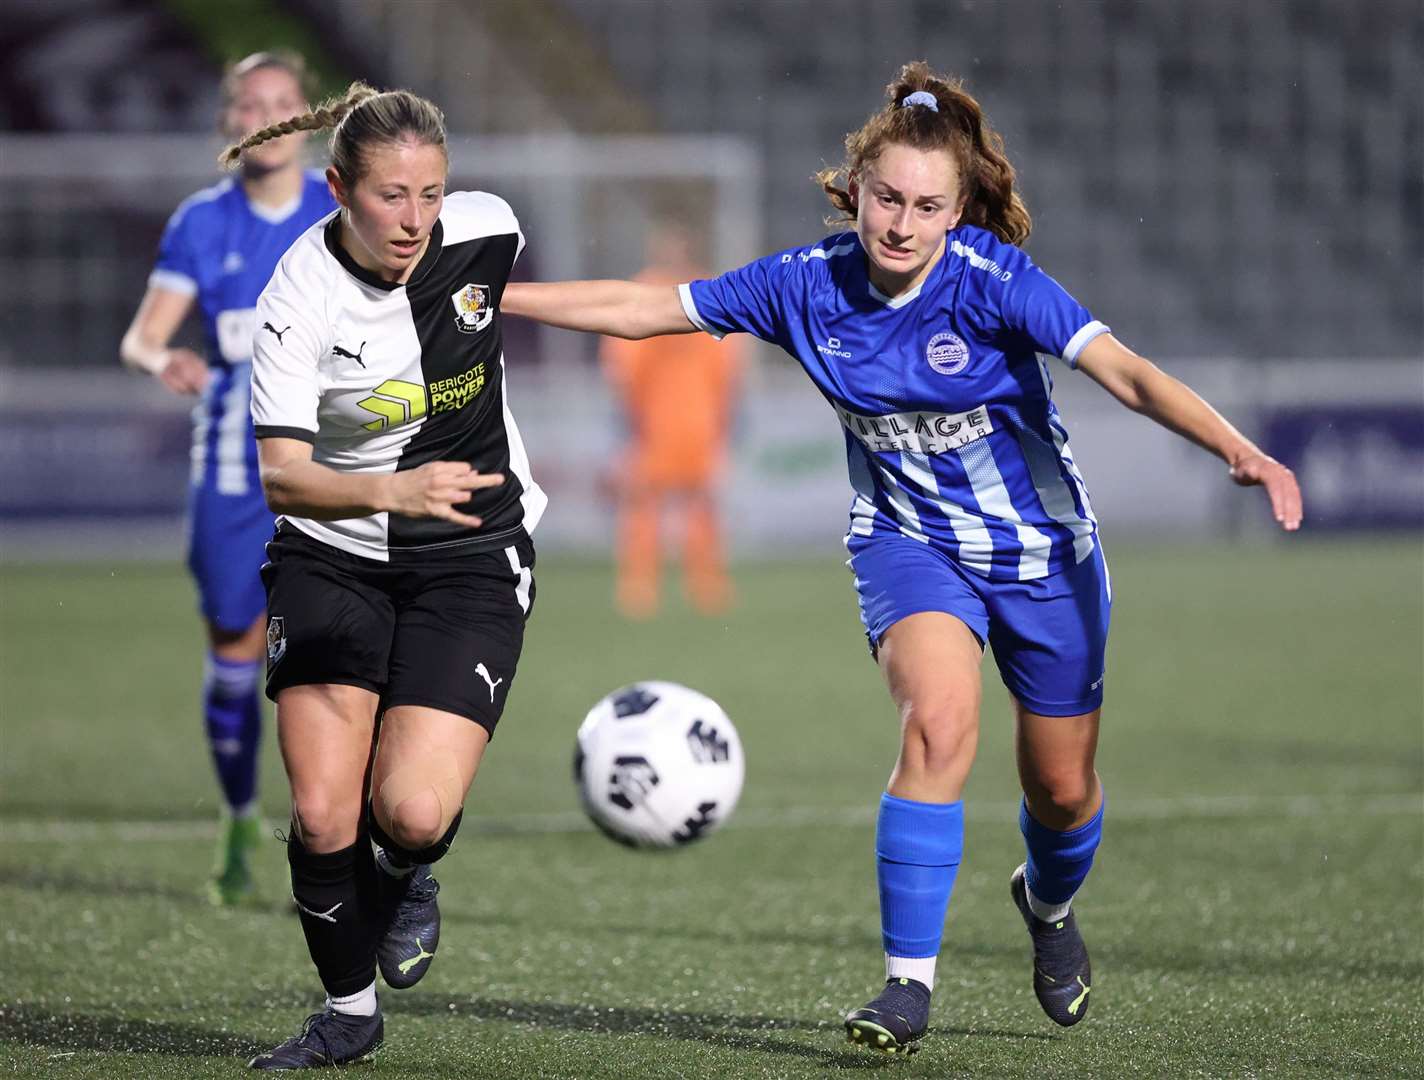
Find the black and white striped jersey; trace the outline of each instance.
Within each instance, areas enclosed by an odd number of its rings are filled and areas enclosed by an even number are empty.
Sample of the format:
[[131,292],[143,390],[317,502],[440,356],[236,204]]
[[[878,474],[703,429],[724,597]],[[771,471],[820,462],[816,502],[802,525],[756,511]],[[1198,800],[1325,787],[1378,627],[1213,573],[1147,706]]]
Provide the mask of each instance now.
[[480,516],[485,524],[474,530],[446,521],[383,513],[331,522],[285,516],[300,531],[345,551],[386,562],[503,547],[532,532],[548,500],[531,475],[528,458],[508,404],[498,306],[512,267],[525,242],[515,216],[504,200],[484,192],[448,193],[424,254],[405,284],[388,283],[356,264],[338,243],[339,218],[334,215],[308,229],[283,257],[257,304],[252,381],[252,410],[256,436],[297,438],[314,444],[313,460],[344,472],[375,473],[412,469],[436,460],[465,461],[482,473],[504,473],[506,484],[478,491],[460,510]]

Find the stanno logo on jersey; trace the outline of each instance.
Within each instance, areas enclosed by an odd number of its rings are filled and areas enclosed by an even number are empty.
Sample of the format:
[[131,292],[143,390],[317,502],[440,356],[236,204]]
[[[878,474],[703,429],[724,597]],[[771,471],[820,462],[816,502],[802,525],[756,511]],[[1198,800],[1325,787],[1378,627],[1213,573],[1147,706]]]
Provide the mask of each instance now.
[[856,414],[837,405],[836,411],[844,426],[873,452],[906,452],[926,454],[940,454],[965,446],[989,434],[994,430],[983,404],[965,413],[951,414],[924,412],[899,413],[873,417]]
[[486,328],[491,322],[493,315],[488,286],[468,282],[450,297],[456,313],[455,318],[456,328],[463,333],[476,333]]
[[362,358],[362,353],[367,342],[363,341],[355,353],[350,352],[339,345],[333,345],[332,351],[333,355],[355,360],[362,368],[366,367]]
[[225,256],[222,265],[222,271],[224,275],[232,275],[240,273],[245,268],[245,261],[240,251],[229,251]]
[[962,339],[952,332],[945,331],[934,335],[927,344],[926,355],[927,361],[935,372],[945,375],[956,375],[967,366],[970,357],[968,347]]
[[816,347],[817,351],[825,355],[848,359],[852,357],[851,352],[841,348],[841,340],[837,337],[832,336],[828,338],[825,345],[817,344]]

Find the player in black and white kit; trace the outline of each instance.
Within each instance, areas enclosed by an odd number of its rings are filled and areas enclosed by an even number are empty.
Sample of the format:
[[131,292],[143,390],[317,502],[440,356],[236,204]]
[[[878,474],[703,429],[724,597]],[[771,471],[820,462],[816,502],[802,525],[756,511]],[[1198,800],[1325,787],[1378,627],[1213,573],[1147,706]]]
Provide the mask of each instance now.
[[481,192],[443,193],[448,165],[442,114],[433,104],[405,91],[380,92],[355,83],[342,100],[251,136],[241,147],[294,130],[333,128],[328,182],[342,209],[308,230],[284,256],[256,308],[252,402],[264,492],[279,521],[263,574],[269,602],[267,694],[276,702],[278,735],[292,793],[291,876],[304,934],[328,998],[299,1034],[250,1062],[254,1069],[279,1070],[340,1065],[366,1056],[382,1043],[383,1024],[375,989],[376,968],[391,988],[406,988],[423,976],[436,950],[440,923],[431,865],[450,848],[467,792],[512,684],[533,595],[531,533],[545,506],[507,403],[498,302],[524,239],[506,202]]

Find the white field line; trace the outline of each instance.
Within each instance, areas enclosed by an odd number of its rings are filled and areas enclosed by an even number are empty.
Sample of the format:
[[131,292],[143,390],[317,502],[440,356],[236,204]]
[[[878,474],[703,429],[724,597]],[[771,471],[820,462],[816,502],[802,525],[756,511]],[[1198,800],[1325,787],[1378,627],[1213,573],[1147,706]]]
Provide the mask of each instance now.
[[[1224,818],[1311,818],[1334,810],[1358,816],[1424,815],[1424,792],[1375,794],[1186,796],[1166,798],[1110,800],[1108,817],[1115,822],[1146,822],[1173,819]],[[45,843],[93,840],[132,842],[209,838],[214,832],[214,820],[141,821],[137,820],[0,820],[0,843]],[[827,826],[868,826],[874,822],[877,805],[853,807],[793,807],[736,813],[728,828],[763,829]],[[483,818],[473,817],[464,825],[467,831],[486,834],[557,834],[582,832],[593,828],[581,812],[551,812]],[[972,803],[965,810],[970,821],[1017,820],[1018,802],[992,801]]]

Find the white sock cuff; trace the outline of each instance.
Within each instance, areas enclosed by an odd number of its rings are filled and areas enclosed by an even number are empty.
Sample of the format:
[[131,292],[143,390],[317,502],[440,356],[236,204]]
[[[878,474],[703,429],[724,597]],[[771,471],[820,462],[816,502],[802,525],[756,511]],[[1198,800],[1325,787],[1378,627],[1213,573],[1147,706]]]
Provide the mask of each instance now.
[[371,984],[362,990],[352,995],[341,997],[326,996],[326,1005],[335,1011],[350,1015],[371,1016],[376,1013],[378,1006],[375,980]]
[[908,978],[920,982],[932,991],[934,987],[937,961],[937,956],[917,958],[896,957],[886,953],[886,979]]
[[222,697],[231,699],[245,696],[256,689],[263,670],[262,661],[228,661],[207,653],[204,662],[204,687],[216,690]]
[[1066,917],[1071,907],[1072,897],[1058,904],[1051,904],[1036,897],[1025,881],[1025,892],[1028,905],[1035,916],[1043,922],[1058,922]]

